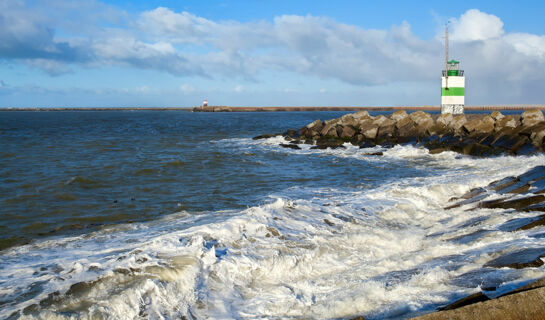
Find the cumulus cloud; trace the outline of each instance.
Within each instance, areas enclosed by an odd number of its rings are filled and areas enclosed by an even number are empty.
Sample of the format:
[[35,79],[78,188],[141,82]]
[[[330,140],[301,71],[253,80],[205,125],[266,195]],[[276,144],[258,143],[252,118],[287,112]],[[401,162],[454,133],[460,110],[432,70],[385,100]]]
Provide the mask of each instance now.
[[[421,39],[414,35],[407,21],[383,30],[368,29],[342,23],[326,17],[290,15],[277,16],[271,21],[238,22],[234,21],[212,21],[188,12],[178,12],[162,7],[132,15],[104,5],[97,1],[78,1],[78,5],[96,9],[91,17],[82,17],[79,25],[67,24],[59,15],[63,12],[68,17],[78,11],[71,1],[57,0],[51,2],[52,9],[32,7],[19,0],[0,0],[0,60],[28,64],[55,76],[70,71],[70,67],[76,65],[88,67],[119,66],[132,68],[156,70],[183,77],[191,76],[250,79],[258,80],[261,72],[267,70],[335,80],[359,86],[374,86],[398,83],[435,81],[441,74],[443,44],[440,35],[432,39]],[[452,57],[460,59],[468,77],[481,92],[526,85],[528,81],[545,80],[540,70],[545,67],[545,35],[506,32],[499,17],[472,8],[459,17],[452,17]],[[180,91],[191,92],[191,86],[181,85]]]
[[503,29],[503,23],[500,18],[494,15],[485,13],[476,9],[472,9],[465,12],[459,19],[451,18],[453,32],[451,39],[454,41],[481,41],[491,39],[499,38],[505,33]]

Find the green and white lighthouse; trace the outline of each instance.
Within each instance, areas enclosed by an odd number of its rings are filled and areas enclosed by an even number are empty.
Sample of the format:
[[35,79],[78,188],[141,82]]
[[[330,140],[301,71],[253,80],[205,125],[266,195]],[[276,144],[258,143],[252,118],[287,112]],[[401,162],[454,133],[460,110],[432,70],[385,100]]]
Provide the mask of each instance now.
[[449,47],[448,42],[448,26],[445,33],[445,69],[442,73],[441,100],[441,113],[462,114],[464,113],[465,98],[465,82],[464,71],[459,69],[459,61],[453,60],[448,60]]

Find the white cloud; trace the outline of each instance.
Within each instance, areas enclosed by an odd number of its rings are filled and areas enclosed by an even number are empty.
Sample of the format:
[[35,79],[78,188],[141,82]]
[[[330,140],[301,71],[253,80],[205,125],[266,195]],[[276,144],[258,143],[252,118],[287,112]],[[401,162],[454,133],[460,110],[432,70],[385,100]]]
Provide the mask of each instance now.
[[503,29],[503,22],[495,15],[485,13],[475,9],[467,10],[459,19],[451,18],[453,32],[451,39],[454,41],[479,41],[498,38],[502,36],[505,33]]
[[[277,16],[271,21],[238,22],[234,21],[212,21],[188,12],[178,12],[162,7],[132,15],[95,2],[77,2],[90,8],[100,8],[91,17],[82,17],[79,24],[68,23],[70,17],[78,12],[78,6],[69,1],[55,0],[51,8],[26,6],[22,1],[0,0],[0,60],[25,63],[53,75],[69,72],[72,66],[96,67],[113,66],[155,70],[179,76],[199,76],[210,79],[237,79],[237,81],[259,80],[262,72],[270,71],[292,75],[336,80],[360,87],[373,87],[401,83],[429,83],[438,79],[442,65],[443,45],[439,35],[431,40],[420,39],[412,33],[410,24],[404,21],[390,28],[381,30],[368,29],[342,23],[326,17],[287,15]],[[523,89],[545,81],[545,75],[538,71],[545,69],[545,36],[539,34],[507,33],[500,18],[473,8],[458,17],[452,17],[451,57],[460,59],[473,89],[468,88],[468,96],[507,95],[508,88],[521,88],[520,97],[529,92]],[[179,89],[185,93],[195,92],[195,88],[189,84],[182,84]],[[242,83],[233,89],[234,93],[246,92]],[[65,37],[59,36],[61,28]]]

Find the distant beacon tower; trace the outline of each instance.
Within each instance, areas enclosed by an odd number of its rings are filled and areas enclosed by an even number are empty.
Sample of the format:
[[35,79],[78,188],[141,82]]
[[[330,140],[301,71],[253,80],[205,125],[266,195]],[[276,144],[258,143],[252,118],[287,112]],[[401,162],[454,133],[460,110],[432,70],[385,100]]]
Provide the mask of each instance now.
[[452,60],[448,60],[449,55],[448,32],[448,25],[445,32],[445,70],[442,71],[441,109],[441,113],[462,114],[464,113],[465,98],[465,82],[464,71],[459,69],[459,61]]
[[203,102],[202,106],[205,107],[209,106],[208,105],[207,99],[204,99]]

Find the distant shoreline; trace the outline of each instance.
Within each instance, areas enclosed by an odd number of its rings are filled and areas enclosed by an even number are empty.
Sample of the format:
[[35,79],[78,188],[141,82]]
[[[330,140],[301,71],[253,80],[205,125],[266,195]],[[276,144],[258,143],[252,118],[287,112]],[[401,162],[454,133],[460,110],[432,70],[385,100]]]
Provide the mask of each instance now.
[[[283,112],[306,111],[360,111],[364,110],[371,111],[394,111],[399,110],[440,111],[440,106],[303,106],[272,106],[260,107],[246,106],[242,107],[232,106],[209,106],[205,107],[43,107],[21,108],[12,107],[4,108],[0,108],[0,112],[15,111],[111,111],[175,111],[198,112]],[[545,104],[541,105],[501,105],[479,106],[466,106],[464,110],[471,111],[509,110],[519,110],[538,109],[545,110]]]

